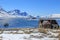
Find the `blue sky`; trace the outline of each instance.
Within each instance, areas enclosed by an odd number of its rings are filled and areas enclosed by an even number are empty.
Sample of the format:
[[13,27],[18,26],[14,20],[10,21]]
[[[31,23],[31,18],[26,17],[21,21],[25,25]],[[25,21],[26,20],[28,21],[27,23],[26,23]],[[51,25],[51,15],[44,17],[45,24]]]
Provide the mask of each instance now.
[[11,10],[18,9],[22,12],[24,11],[28,13],[30,15],[38,16],[36,15],[42,16],[54,14],[59,14],[60,12],[60,0],[0,0],[0,6],[1,6],[7,11]]

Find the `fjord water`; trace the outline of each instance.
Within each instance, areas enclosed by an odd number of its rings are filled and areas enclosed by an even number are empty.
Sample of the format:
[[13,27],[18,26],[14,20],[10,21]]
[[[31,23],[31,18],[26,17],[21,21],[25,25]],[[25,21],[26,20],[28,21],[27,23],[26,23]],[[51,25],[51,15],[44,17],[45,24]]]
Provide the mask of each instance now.
[[[37,28],[38,26],[38,24],[39,20],[37,19],[38,20],[34,19],[30,19],[20,18],[7,18],[3,19],[0,19],[0,28]],[[6,27],[3,25],[8,24],[8,26]]]

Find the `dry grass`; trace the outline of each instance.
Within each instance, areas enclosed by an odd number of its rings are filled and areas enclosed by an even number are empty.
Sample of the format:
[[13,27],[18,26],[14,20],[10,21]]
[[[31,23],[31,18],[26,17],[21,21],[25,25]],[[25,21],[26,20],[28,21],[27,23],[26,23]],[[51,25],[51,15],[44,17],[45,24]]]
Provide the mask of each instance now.
[[28,31],[24,32],[26,34],[30,34],[32,32],[26,32]]
[[55,33],[60,33],[60,31],[54,31],[56,32],[52,32]]
[[0,31],[0,34],[4,33],[2,32],[4,31]]
[[27,30],[29,31],[24,31],[25,34],[29,34],[33,32],[31,31]]
[[4,37],[0,36],[0,40],[2,40],[2,38]]
[[46,34],[47,34],[47,30],[43,28],[39,28],[38,31],[39,32]]

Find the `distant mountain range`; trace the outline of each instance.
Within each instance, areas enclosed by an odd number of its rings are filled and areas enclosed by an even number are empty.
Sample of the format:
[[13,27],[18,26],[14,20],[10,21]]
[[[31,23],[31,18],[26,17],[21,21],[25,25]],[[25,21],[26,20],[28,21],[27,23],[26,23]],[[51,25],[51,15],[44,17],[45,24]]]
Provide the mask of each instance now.
[[30,18],[39,18],[39,16],[35,17],[31,15],[30,15],[26,12],[19,12],[21,11],[17,9],[10,11],[6,11],[2,8],[0,8],[0,17],[19,17]]
[[26,12],[21,12],[20,10],[16,9],[10,11],[6,11],[2,8],[0,6],[0,17],[16,17],[29,18],[34,18],[32,19],[41,18],[60,18],[60,14],[53,14],[46,16],[39,16],[33,17],[35,16],[30,15]]
[[13,15],[15,15],[26,16],[28,15],[27,12],[20,12],[20,10],[16,9],[15,10],[9,11],[8,10],[8,14]]
[[45,16],[41,16],[39,17],[44,19],[45,18],[53,18],[60,19],[60,14],[53,14]]

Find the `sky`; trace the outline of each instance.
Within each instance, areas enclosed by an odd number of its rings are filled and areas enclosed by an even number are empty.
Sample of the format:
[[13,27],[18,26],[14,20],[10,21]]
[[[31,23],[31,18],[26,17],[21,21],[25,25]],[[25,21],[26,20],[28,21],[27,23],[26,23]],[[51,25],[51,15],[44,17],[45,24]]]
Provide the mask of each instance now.
[[22,12],[26,12],[30,15],[37,16],[44,16],[54,14],[60,14],[60,0],[0,0],[0,7],[4,8],[6,11],[15,10],[13,9],[18,9]]

